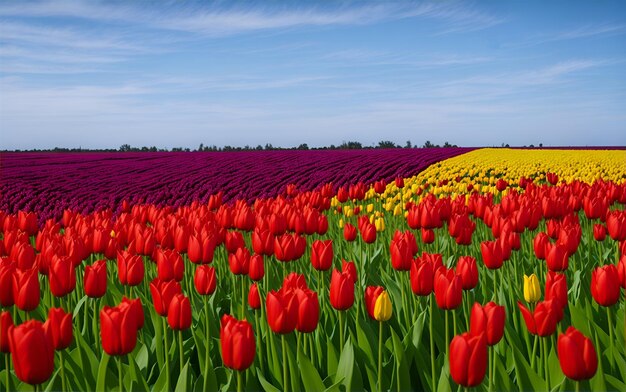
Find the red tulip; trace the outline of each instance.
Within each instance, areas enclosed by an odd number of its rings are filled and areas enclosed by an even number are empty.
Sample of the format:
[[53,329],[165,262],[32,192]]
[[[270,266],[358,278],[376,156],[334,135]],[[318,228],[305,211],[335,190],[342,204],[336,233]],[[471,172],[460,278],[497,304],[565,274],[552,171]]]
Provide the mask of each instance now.
[[220,339],[222,350],[221,349],[224,366],[232,369],[241,371],[246,369],[252,365],[256,350],[256,344],[252,326],[246,320],[240,321],[229,315],[224,315],[221,320]]
[[450,353],[449,357],[450,365],[450,374],[456,383],[465,387],[473,387],[479,385],[484,378],[487,367],[488,354],[486,338],[484,334],[472,335],[468,332],[455,336],[450,344]]
[[552,245],[548,252],[547,251],[546,260],[548,269],[552,271],[565,271],[568,267],[568,254],[566,249],[562,245],[556,244]]
[[354,301],[355,279],[347,272],[340,272],[337,270],[333,270],[330,286],[330,302],[334,309],[341,310],[347,310],[353,305]]
[[539,232],[535,237],[533,243],[534,251],[537,258],[541,260],[544,260],[549,250],[550,240],[548,236],[545,232]]
[[105,306],[100,313],[100,318],[102,345],[104,351],[110,355],[124,355],[132,352],[136,345],[137,339],[138,326],[137,313],[129,306],[123,306],[119,305],[116,307]]
[[10,349],[12,356],[15,373],[20,380],[26,383],[34,385],[41,384],[49,379],[54,370],[54,348],[51,340],[44,330],[43,323],[37,320],[30,320],[18,326],[10,327],[8,332]]
[[4,287],[0,292],[0,306],[9,307],[14,305],[14,300],[12,287],[14,278],[15,270],[15,265],[7,260],[0,258],[0,287]]
[[620,259],[617,267],[619,280],[622,287],[622,288],[626,289],[626,254],[623,254]]
[[333,244],[332,240],[317,240],[313,242],[311,249],[311,262],[314,268],[319,271],[325,271],[331,268],[333,260]]
[[626,214],[624,211],[614,210],[608,214],[606,221],[607,231],[609,235],[613,240],[618,241],[622,241],[626,240]]
[[144,275],[144,264],[140,255],[132,255],[126,251],[122,251],[117,254],[118,274],[119,280],[122,285],[137,286],[143,281]]
[[255,310],[260,309],[261,307],[261,303],[260,294],[258,290],[258,287],[256,283],[255,283],[250,286],[250,288],[248,296],[248,303],[250,307],[251,308]]
[[201,265],[196,268],[194,279],[194,284],[197,291],[201,295],[210,295],[214,293],[216,289],[216,283],[217,285],[215,270],[214,268],[207,265]]
[[354,262],[350,261],[342,260],[342,272],[348,274],[348,275],[352,281],[356,284],[358,277],[356,266]]
[[76,283],[76,275],[74,266],[71,260],[66,256],[57,256],[53,257],[49,272],[50,290],[55,297],[62,297],[70,293],[75,289]]
[[274,250],[274,236],[269,229],[261,230],[260,228],[256,228],[252,234],[252,247],[255,253],[261,255],[265,255],[269,256],[273,254]]
[[620,282],[617,268],[612,264],[601,266],[592,271],[591,288],[591,294],[597,303],[602,306],[611,306],[617,303],[620,297]]
[[173,297],[177,294],[181,294],[182,290],[181,285],[175,281],[163,281],[157,278],[150,283],[150,291],[152,296],[152,300],[156,313],[162,316],[167,316],[170,303]]
[[488,268],[493,270],[498,269],[502,266],[504,258],[502,252],[501,248],[497,241],[485,241],[481,243],[481,252],[484,264]]
[[240,248],[245,247],[245,243],[242,232],[237,231],[230,231],[226,233],[225,242],[226,249],[230,253],[234,253]]
[[250,254],[247,248],[243,247],[237,249],[235,253],[230,253],[228,256],[228,260],[231,271],[234,275],[247,275],[249,271],[250,258]]
[[308,289],[299,289],[295,291],[298,304],[298,314],[296,328],[298,332],[305,333],[313,332],[316,328],[319,320],[320,307],[317,293]]
[[10,311],[4,311],[0,313],[0,353],[10,353],[9,340],[9,329],[14,326],[12,317]]
[[455,274],[453,270],[445,271],[442,267],[435,272],[434,283],[434,291],[437,304],[440,309],[449,310],[457,308],[461,304],[462,298],[462,284],[461,277]]
[[600,224],[594,224],[593,229],[594,240],[601,242],[602,240],[603,242],[606,237],[606,228],[604,225]]
[[135,315],[135,319],[137,323],[137,329],[141,329],[144,325],[145,317],[142,304],[140,298],[130,299],[123,297],[119,307],[124,308],[128,307]]
[[187,250],[187,254],[190,261],[197,264],[208,264],[213,261],[215,246],[216,248],[216,240],[214,236],[195,233],[189,236]]
[[55,350],[62,350],[70,346],[73,340],[73,336],[72,313],[67,313],[61,308],[50,308],[48,315],[48,320],[45,322],[44,327],[48,334],[48,335],[52,337],[53,346]]
[[263,279],[265,273],[264,270],[264,266],[263,255],[256,254],[251,256],[250,261],[248,274],[251,280],[256,281]]
[[17,307],[24,311],[32,311],[39,305],[40,299],[40,286],[36,269],[33,269],[25,271],[16,270],[13,276],[13,285],[12,283],[13,298]]
[[159,279],[165,281],[171,280],[182,281],[184,274],[184,264],[182,256],[174,250],[165,249],[167,250],[159,249],[156,253],[157,274]]
[[175,294],[170,302],[167,313],[168,325],[174,330],[186,330],[191,326],[192,320],[192,315],[191,304],[189,298],[181,293],[179,294]]
[[295,259],[296,252],[294,238],[292,235],[284,234],[279,236],[275,237],[274,244],[274,254],[277,260],[284,262],[291,261]]
[[568,303],[568,291],[567,282],[565,274],[554,272],[549,270],[546,276],[545,297],[545,301],[554,300],[562,308],[566,307]]
[[409,246],[409,243],[402,238],[396,239],[392,239],[390,246],[391,263],[393,268],[398,271],[409,271],[411,267],[412,255],[412,250]]
[[84,279],[84,290],[86,295],[91,298],[98,298],[102,297],[106,294],[107,286],[107,271],[106,260],[97,260],[94,264],[85,266]]
[[24,232],[31,236],[37,233],[38,229],[38,218],[35,213],[31,212],[18,211],[17,218],[17,227]]
[[292,332],[296,327],[298,319],[298,302],[293,290],[286,290],[282,289],[278,291],[271,290],[266,297],[266,305],[267,317],[270,327],[275,333],[284,334]]
[[304,275],[293,272],[288,274],[285,278],[283,282],[283,289],[292,289],[294,290],[299,289],[308,289],[308,287]]
[[598,363],[597,353],[591,340],[573,327],[569,327],[564,334],[560,334],[558,338],[557,353],[562,371],[569,378],[577,381],[591,378],[596,374]]
[[457,274],[461,276],[463,290],[470,290],[476,287],[478,283],[479,276],[476,261],[476,259],[470,256],[461,256],[457,263],[456,270]]
[[410,277],[411,287],[414,294],[421,296],[426,296],[431,294],[433,290],[434,278],[433,264],[422,260],[421,258],[417,258],[411,263]]
[[365,293],[365,303],[368,314],[373,320],[376,320],[374,312],[375,308],[376,301],[385,289],[381,286],[367,286]]
[[35,265],[35,261],[36,257],[34,248],[28,243],[24,242],[16,242],[10,252],[10,258],[17,263],[16,267],[22,270],[31,269]]
[[504,307],[498,305],[493,302],[490,302],[483,307],[479,303],[475,303],[472,308],[470,316],[470,334],[475,336],[480,334],[485,333],[487,344],[490,346],[497,344],[501,339],[504,333],[505,319],[506,316]]
[[552,335],[555,331],[558,323],[563,316],[563,312],[559,304],[555,300],[543,301],[538,303],[532,314],[519,300],[518,305],[526,324],[529,333],[543,337]]
[[430,229],[422,228],[421,230],[421,234],[422,242],[426,244],[434,243],[435,239],[435,234],[434,230]]
[[363,229],[361,230],[361,234],[364,242],[369,244],[375,242],[376,238],[376,229],[375,225],[368,222],[367,223],[363,225]]
[[357,236],[357,231],[356,227],[349,223],[345,223],[344,226],[343,231],[344,239],[349,242],[351,242],[355,240]]

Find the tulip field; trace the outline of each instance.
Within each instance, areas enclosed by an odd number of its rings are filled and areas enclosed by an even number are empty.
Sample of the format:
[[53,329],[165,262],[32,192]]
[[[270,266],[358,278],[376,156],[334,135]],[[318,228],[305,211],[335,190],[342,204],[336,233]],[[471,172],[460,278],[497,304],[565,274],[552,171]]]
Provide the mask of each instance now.
[[353,151],[295,151],[224,153],[1,154],[0,176],[0,389],[10,391],[268,391],[557,391],[626,391],[626,150],[556,149],[480,149],[444,148]]

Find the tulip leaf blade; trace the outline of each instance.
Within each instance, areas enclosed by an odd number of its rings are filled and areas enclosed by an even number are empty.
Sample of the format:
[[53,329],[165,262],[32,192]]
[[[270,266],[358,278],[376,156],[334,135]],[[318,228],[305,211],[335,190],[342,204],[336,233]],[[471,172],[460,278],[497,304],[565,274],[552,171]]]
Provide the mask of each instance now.
[[178,378],[175,388],[175,392],[184,392],[189,390],[190,388],[189,365],[189,361],[187,361],[184,366]]
[[516,371],[516,380],[521,390],[543,390],[546,388],[544,380],[532,369],[519,350],[513,347],[512,350],[514,355],[513,358]]
[[303,354],[302,350],[298,350],[297,357],[298,366],[304,387],[307,392],[311,392],[322,391],[326,388],[318,372],[314,367],[308,358]]
[[98,370],[98,374],[96,384],[96,390],[101,391],[110,390],[110,386],[107,385],[107,377],[108,365],[110,358],[109,354],[103,353],[102,358],[100,362]]
[[280,392],[280,390],[268,382],[260,371],[258,369],[257,374],[260,383],[262,387],[265,392]]

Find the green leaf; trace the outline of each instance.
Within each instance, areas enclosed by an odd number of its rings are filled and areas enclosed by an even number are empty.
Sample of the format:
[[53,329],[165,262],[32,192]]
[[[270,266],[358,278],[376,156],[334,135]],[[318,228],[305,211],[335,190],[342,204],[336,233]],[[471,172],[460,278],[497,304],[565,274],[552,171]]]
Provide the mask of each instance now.
[[400,339],[395,332],[393,328],[390,328],[393,343],[395,359],[395,363],[397,375],[396,380],[399,383],[398,390],[411,390],[411,385],[408,366],[406,360],[404,353],[403,345]]
[[531,368],[529,363],[525,359],[521,352],[517,348],[512,348],[516,374],[516,378],[518,385],[521,390],[545,390],[546,386],[544,380],[539,377],[535,371]]
[[339,362],[337,366],[337,371],[335,375],[335,382],[340,378],[344,378],[342,383],[348,391],[354,390],[352,387],[354,371],[355,364],[354,357],[354,350],[349,339],[345,344],[342,352],[340,356]]
[[[131,383],[132,383],[137,385],[137,390],[144,391],[146,392],[150,390],[140,370],[137,365],[135,358],[135,354],[132,353],[127,356],[129,364],[130,376]],[[132,390],[136,390],[134,387]]]
[[110,358],[109,354],[103,353],[102,359],[101,359],[98,370],[98,374],[96,386],[96,390],[100,391],[111,390],[107,385],[107,368]]
[[449,362],[447,359],[441,369],[441,373],[439,376],[438,384],[437,389],[438,392],[450,392],[452,391],[450,383]]
[[180,374],[177,382],[175,388],[175,392],[184,392],[190,389],[189,365],[189,361],[187,361],[183,368],[183,369]]
[[302,350],[299,350],[297,356],[298,365],[303,384],[307,392],[315,392],[322,391],[326,388],[318,372],[309,360],[303,353]]
[[267,381],[261,372],[257,368],[257,375],[261,385],[263,388],[265,392],[282,392],[277,388],[275,387]]

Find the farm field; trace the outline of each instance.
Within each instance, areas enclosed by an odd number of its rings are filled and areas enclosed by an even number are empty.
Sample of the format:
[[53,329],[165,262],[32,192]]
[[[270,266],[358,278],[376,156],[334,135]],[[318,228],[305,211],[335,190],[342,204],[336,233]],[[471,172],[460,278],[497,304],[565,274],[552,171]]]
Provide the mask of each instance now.
[[189,391],[202,390],[320,391],[497,390],[626,390],[626,150],[441,148],[349,151],[294,151],[234,153],[4,154],[0,155],[0,352],[0,385],[7,390]]

